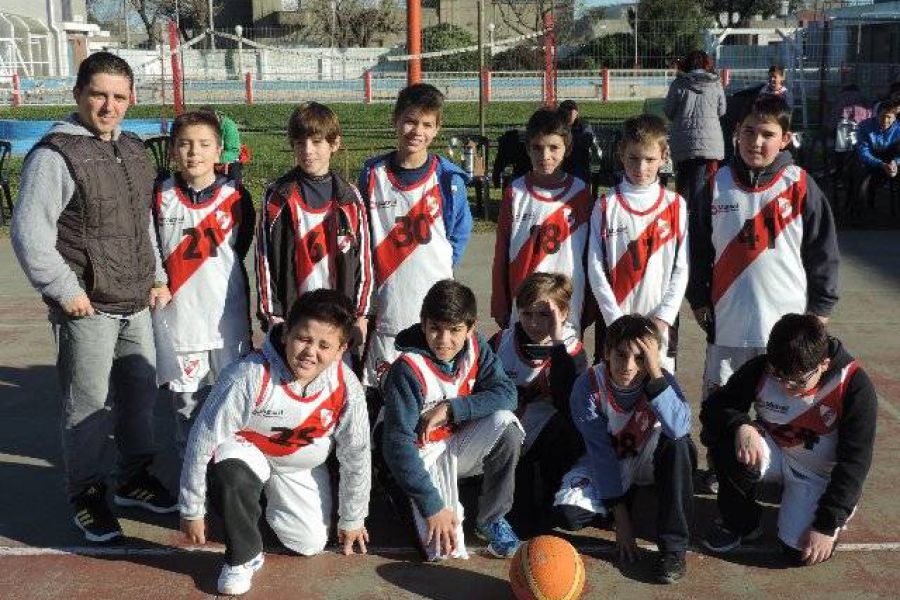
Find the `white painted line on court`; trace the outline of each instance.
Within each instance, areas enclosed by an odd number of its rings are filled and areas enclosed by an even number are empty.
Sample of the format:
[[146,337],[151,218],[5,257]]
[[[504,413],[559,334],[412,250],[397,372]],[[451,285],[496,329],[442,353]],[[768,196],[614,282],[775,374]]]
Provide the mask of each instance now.
[[[91,546],[73,547],[0,547],[0,557],[59,556],[167,556],[180,554],[204,552],[218,554],[223,554],[225,550],[222,545],[177,547],[172,546],[142,547]],[[865,553],[872,552],[900,552],[900,542],[883,542],[881,543],[846,543],[837,545],[837,551]],[[738,555],[755,555],[781,553],[777,546],[755,545],[747,545],[727,554]],[[617,552],[612,542],[608,544],[577,544],[577,548],[581,554],[613,554]],[[418,551],[414,548],[406,546],[398,547],[375,547],[369,546],[369,554],[406,555],[418,555]],[[644,550],[655,550],[656,546],[652,544],[639,544]],[[467,548],[470,554],[477,555],[483,547]],[[711,556],[717,556],[706,551],[691,550],[692,552]],[[338,554],[338,552],[325,551],[324,554]]]

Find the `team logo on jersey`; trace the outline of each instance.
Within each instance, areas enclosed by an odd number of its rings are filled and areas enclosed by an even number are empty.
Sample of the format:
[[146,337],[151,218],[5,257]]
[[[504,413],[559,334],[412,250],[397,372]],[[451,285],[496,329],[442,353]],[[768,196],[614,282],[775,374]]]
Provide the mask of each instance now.
[[536,212],[534,211],[525,210],[525,211],[514,213],[512,218],[514,222],[515,221],[527,222],[536,220]]
[[624,224],[620,225],[612,225],[607,228],[606,232],[608,236],[620,235],[628,233],[628,227]]
[[739,209],[739,205],[735,204],[712,204],[710,210],[713,216],[717,215],[721,213],[732,212],[737,212]]
[[188,377],[191,377],[198,367],[201,361],[197,358],[193,358],[186,361],[183,367],[184,374]]
[[831,428],[834,424],[836,422],[837,416],[836,412],[830,407],[825,405],[820,405],[819,410],[821,418],[826,427]]
[[668,237],[671,233],[671,227],[668,221],[661,217],[656,220],[655,226],[658,233],[659,237],[664,238]]
[[563,208],[563,215],[566,221],[570,225],[574,225],[576,218],[574,212],[570,207],[567,206]]
[[440,207],[439,194],[437,188],[435,188],[425,196],[425,206],[426,212],[432,219],[436,219],[440,212]]
[[320,420],[323,428],[328,428],[332,424],[333,418],[333,411],[329,409],[322,409],[320,412]]
[[221,230],[226,231],[232,227],[233,223],[233,218],[231,214],[225,211],[221,210],[215,210],[215,217],[218,223]]
[[637,424],[640,432],[646,431],[650,426],[650,419],[648,413],[641,411],[637,416]]
[[793,206],[789,198],[783,196],[779,196],[777,200],[778,202],[778,210],[782,218],[786,219],[790,217],[793,211]]

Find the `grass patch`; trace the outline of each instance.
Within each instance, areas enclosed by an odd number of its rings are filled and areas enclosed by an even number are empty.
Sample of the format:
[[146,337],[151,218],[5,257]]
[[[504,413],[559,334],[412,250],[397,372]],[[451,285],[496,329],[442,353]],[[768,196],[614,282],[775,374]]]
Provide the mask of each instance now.
[[[242,140],[252,151],[252,160],[244,169],[245,184],[258,204],[266,184],[292,167],[292,155],[286,139],[286,123],[296,105],[290,104],[252,105],[220,105],[216,107],[236,121],[242,133]],[[356,181],[364,161],[371,156],[385,152],[394,147],[395,138],[391,122],[392,104],[348,104],[336,103],[331,105],[339,117],[344,134],[342,148],[333,158],[333,166],[352,183]],[[539,104],[527,102],[497,102],[488,104],[486,118],[486,135],[494,140],[508,128],[522,128]],[[443,127],[432,147],[438,153],[444,153],[449,139],[453,134],[478,131],[478,103],[449,103],[445,106]],[[581,102],[581,116],[591,122],[618,123],[642,110],[642,102],[619,102],[613,103]],[[0,107],[0,119],[20,119],[25,120],[62,119],[76,108],[72,106],[46,106]],[[159,118],[164,112],[169,120],[173,117],[171,107],[139,105],[129,108],[128,118]],[[10,179],[14,195],[17,190],[22,157],[13,157],[10,166]]]

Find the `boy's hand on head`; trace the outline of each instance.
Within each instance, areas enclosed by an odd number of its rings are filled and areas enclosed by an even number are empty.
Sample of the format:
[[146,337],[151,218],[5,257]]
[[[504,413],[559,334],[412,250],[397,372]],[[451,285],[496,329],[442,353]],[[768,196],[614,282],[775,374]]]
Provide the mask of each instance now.
[[764,454],[764,442],[762,437],[754,426],[746,424],[742,424],[737,430],[735,434],[735,448],[737,460],[744,465],[758,469],[761,467]]
[[203,545],[206,543],[205,530],[205,519],[203,518],[188,520],[190,519],[181,518],[180,523],[180,528],[190,543],[197,545]]
[[644,366],[648,374],[651,379],[656,379],[664,376],[660,364],[660,353],[659,346],[655,337],[649,335],[635,340],[636,345],[640,348],[644,359]]
[[417,428],[418,443],[424,445],[427,441],[434,430],[449,423],[450,410],[450,406],[449,402],[445,401],[424,412],[421,416]]
[[86,293],[82,293],[82,294],[69,301],[62,303],[61,307],[65,314],[70,317],[81,317],[93,315],[95,312]]
[[616,540],[616,544],[618,552],[619,560],[623,562],[632,563],[638,559],[638,550],[629,513],[627,507],[623,501],[615,506],[613,510],[614,514]]
[[456,550],[458,542],[456,534],[456,530],[458,525],[458,520],[454,511],[446,507],[426,519],[428,536],[425,544],[429,545],[433,542],[435,543],[439,554],[449,556]]
[[822,533],[810,527],[804,533],[801,537],[800,542],[803,563],[807,565],[814,565],[825,561],[830,557],[833,552],[836,535],[832,536]]
[[670,326],[667,322],[658,317],[652,316],[650,318],[654,324],[657,330],[660,334],[662,336],[666,334]]
[[712,321],[712,308],[707,306],[708,307],[700,307],[693,310],[694,317],[698,325],[707,333],[711,333]]
[[551,316],[551,320],[549,329],[552,342],[555,344],[560,344],[564,343],[566,338],[565,329],[565,323],[567,315],[552,301],[546,301]]
[[164,285],[157,287],[152,287],[150,291],[149,300],[149,304],[150,308],[158,310],[163,308],[171,301],[172,297],[170,290],[166,285]]
[[367,554],[367,549],[366,544],[370,541],[366,527],[362,527],[354,530],[348,530],[338,529],[338,542],[342,547],[343,555],[350,555],[354,554],[353,548],[355,543],[359,545],[360,554]]

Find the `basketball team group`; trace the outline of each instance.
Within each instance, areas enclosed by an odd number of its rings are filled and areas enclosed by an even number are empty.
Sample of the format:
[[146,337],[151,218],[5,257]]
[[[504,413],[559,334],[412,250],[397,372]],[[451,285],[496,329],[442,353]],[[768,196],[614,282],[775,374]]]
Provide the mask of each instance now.
[[[526,147],[532,170],[508,183],[499,207],[489,312],[501,330],[489,339],[478,332],[475,294],[454,277],[472,231],[465,171],[429,149],[441,127],[444,96],[430,84],[413,84],[399,92],[392,114],[397,149],[367,160],[356,185],[342,179],[330,164],[341,143],[341,125],[331,108],[313,101],[296,107],[286,126],[295,166],[267,187],[258,212],[239,180],[220,174],[221,124],[212,111],[183,112],[171,125],[170,148],[176,171],[160,179],[139,138],[121,130],[134,77],[127,62],[103,51],[82,61],[73,92],[78,110],[50,130],[25,159],[11,233],[14,250],[26,275],[49,306],[62,398],[63,459],[74,523],[90,542],[107,542],[123,534],[110,504],[180,515],[180,527],[190,544],[206,544],[208,512],[218,516],[226,549],[217,587],[222,594],[245,594],[264,561],[262,524],[291,552],[314,556],[335,539],[342,554],[365,553],[370,540],[366,527],[373,477],[429,561],[467,557],[466,533],[475,533],[494,557],[511,558],[522,540],[557,529],[612,528],[620,561],[637,561],[636,524],[655,523],[654,577],[669,584],[685,576],[696,488],[717,495],[719,518],[701,535],[708,551],[724,554],[760,535],[759,487],[770,481],[781,485],[776,533],[788,563],[807,566],[828,560],[857,506],[871,462],[876,424],[876,393],[864,370],[826,326],[838,298],[839,251],[832,212],[813,178],[790,158],[790,108],[777,96],[761,96],[738,121],[734,160],[706,170],[687,200],[660,183],[659,172],[669,153],[665,122],[648,113],[625,120],[618,154],[625,171],[620,183],[593,196],[585,183],[562,168],[573,144],[569,118],[561,111],[541,107],[527,122]],[[699,416],[693,413],[677,377],[678,314],[685,296],[707,340]],[[177,496],[154,475],[153,409],[161,386],[171,400],[183,466]],[[251,250],[263,344],[253,347],[249,278],[244,265]],[[102,453],[112,430],[119,452],[114,484],[108,493]],[[477,499],[466,532],[459,480],[476,477]],[[635,488],[649,484],[658,490],[655,515],[633,503]],[[593,326],[596,347],[586,350],[581,336]],[[699,418],[701,445],[691,440],[691,425]],[[697,470],[701,446],[709,470]]]

